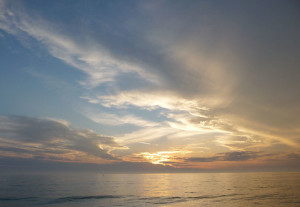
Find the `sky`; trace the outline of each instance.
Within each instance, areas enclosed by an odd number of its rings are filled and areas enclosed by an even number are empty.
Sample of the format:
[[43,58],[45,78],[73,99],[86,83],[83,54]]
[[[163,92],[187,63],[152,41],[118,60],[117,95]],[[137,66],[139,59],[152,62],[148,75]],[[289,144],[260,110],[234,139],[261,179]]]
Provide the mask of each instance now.
[[60,169],[69,168],[73,170],[90,169],[121,172],[126,171],[178,171],[285,170],[300,170],[300,5],[298,1],[222,0],[181,1],[177,0],[145,1],[94,1],[66,0],[62,1],[16,0],[0,0],[0,166],[4,169]]

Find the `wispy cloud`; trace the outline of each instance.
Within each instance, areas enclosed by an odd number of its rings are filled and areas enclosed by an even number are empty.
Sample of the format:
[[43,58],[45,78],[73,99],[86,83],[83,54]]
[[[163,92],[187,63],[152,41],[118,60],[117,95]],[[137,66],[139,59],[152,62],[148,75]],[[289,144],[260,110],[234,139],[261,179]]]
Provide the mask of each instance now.
[[99,123],[105,125],[111,125],[115,126],[129,124],[138,126],[143,127],[152,127],[158,125],[156,122],[149,121],[132,115],[118,115],[110,113],[97,113],[90,111],[85,111],[84,114],[87,117],[97,123]]
[[[71,38],[67,33],[57,32],[63,30],[63,29],[52,23],[45,20],[40,16],[29,16],[24,10],[20,9],[14,11],[15,8],[8,2],[2,1],[0,9],[1,9],[0,22],[0,28],[7,32],[15,35],[19,38],[27,36],[36,40],[42,44],[53,56],[74,67],[82,71],[88,75],[89,79],[80,83],[88,88],[92,88],[104,83],[114,81],[116,77],[122,73],[128,73],[132,72],[136,73],[147,80],[151,80],[150,76],[147,76],[147,72],[135,65],[114,58],[107,49],[101,46],[101,44],[85,43],[79,42]],[[7,8],[5,4],[9,4]]]

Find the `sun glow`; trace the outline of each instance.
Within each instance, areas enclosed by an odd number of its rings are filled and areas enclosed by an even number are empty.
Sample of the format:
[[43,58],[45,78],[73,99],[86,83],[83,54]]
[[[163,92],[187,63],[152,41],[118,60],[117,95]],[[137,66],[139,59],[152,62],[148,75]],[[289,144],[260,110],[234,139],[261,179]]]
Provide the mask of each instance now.
[[190,153],[190,151],[160,151],[162,152],[153,153],[145,152],[138,154],[149,161],[153,164],[156,164],[169,165],[175,162],[176,162],[176,158],[178,154],[183,154]]

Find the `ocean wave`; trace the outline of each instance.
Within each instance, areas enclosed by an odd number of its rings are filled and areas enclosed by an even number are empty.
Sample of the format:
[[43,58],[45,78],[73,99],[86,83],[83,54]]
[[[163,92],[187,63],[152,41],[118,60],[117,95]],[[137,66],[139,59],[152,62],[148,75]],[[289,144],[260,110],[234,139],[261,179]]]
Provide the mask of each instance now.
[[171,197],[165,196],[141,197],[137,197],[128,195],[121,195],[123,196],[117,195],[101,195],[81,196],[73,196],[61,197],[47,202],[47,204],[54,204],[70,202],[76,202],[80,201],[96,199],[96,200],[101,199],[124,199],[131,202],[135,200],[138,201],[144,201],[145,203],[152,204],[166,204],[184,202],[192,200],[205,199],[212,199],[224,197],[230,197],[239,195],[241,194],[228,194],[226,195],[213,195],[193,196],[169,196]]
[[38,199],[37,197],[0,197],[0,201],[18,201],[25,200],[30,201]]
[[194,196],[184,196],[180,197],[180,196],[160,197],[144,197],[137,199],[146,201],[146,203],[151,204],[166,204],[184,202],[193,200],[208,199],[213,199],[225,197],[231,197],[241,195],[241,194],[226,194],[222,195],[212,195]]
[[91,196],[70,196],[58,198],[49,202],[49,204],[58,203],[70,202],[75,201],[83,200],[98,199],[111,199],[122,198],[122,196],[110,195],[95,195]]
[[243,194],[225,194],[223,195],[213,195],[197,196],[188,197],[186,198],[193,199],[211,199],[225,197],[229,197],[241,195]]

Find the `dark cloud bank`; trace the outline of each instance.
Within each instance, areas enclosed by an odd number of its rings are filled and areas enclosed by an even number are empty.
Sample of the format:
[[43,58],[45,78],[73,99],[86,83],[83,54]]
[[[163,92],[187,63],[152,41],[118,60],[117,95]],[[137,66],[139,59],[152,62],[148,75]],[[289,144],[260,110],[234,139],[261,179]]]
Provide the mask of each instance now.
[[59,153],[63,161],[63,155],[67,153],[74,153],[78,152],[88,155],[109,160],[117,160],[117,158],[113,156],[106,149],[102,149],[97,145],[101,145],[113,148],[114,147],[120,147],[114,140],[113,138],[95,133],[93,130],[76,128],[72,127],[66,122],[58,120],[44,119],[30,117],[16,116],[2,116],[0,119],[0,136],[1,140],[0,145],[0,150],[3,152],[10,152],[21,157],[24,156],[28,156],[46,159],[53,159],[54,155],[58,159],[60,159]]
[[219,153],[215,156],[209,157],[195,157],[187,158],[186,161],[195,162],[207,162],[224,161],[243,161],[253,159],[260,157],[262,157],[262,155],[260,152],[244,151],[237,151],[235,152]]

